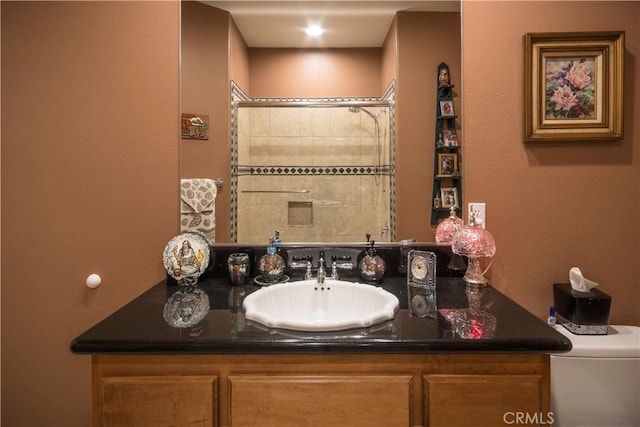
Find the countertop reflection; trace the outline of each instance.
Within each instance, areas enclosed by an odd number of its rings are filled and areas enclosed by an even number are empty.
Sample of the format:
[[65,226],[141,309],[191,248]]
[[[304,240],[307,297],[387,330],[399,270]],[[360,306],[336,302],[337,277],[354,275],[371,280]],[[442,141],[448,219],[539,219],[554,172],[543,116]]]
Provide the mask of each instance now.
[[73,340],[70,347],[73,352],[84,354],[116,353],[167,354],[292,353],[365,353],[437,353],[460,352],[523,353],[548,353],[569,351],[571,347],[569,340],[494,288],[469,289],[460,278],[438,278],[436,287],[438,313],[432,318],[412,317],[407,309],[406,279],[402,277],[387,277],[380,286],[399,297],[400,309],[394,319],[371,327],[332,332],[304,332],[270,328],[255,322],[245,320],[242,305],[243,298],[259,288],[253,284],[232,287],[225,278],[211,278],[202,280],[190,290],[162,281]]

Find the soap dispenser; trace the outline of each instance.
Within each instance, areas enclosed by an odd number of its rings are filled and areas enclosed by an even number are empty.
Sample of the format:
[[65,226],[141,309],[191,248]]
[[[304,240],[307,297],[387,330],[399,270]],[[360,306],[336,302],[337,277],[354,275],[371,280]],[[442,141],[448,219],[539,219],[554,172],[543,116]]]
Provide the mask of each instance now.
[[282,242],[280,238],[280,230],[275,230],[274,235],[273,245],[274,245],[276,249],[276,253],[282,257],[284,261],[285,267],[288,263],[288,255],[286,250],[283,250],[281,246]]
[[284,277],[285,264],[284,259],[277,253],[277,249],[274,245],[274,239],[269,236],[269,245],[267,248],[267,253],[259,259],[258,268],[261,281],[270,284],[278,282]]
[[383,258],[376,254],[375,241],[370,240],[370,234],[366,234],[368,248],[364,257],[360,260],[359,267],[359,272],[362,279],[369,283],[379,283],[385,274],[386,266]]

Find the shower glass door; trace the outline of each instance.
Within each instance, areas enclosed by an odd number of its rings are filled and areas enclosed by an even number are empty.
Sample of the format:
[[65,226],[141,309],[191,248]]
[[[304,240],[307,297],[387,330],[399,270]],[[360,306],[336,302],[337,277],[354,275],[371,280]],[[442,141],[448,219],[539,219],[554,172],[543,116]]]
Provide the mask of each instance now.
[[393,110],[387,102],[340,102],[277,103],[261,102],[240,103],[236,109],[237,131],[237,148],[232,159],[232,198],[235,202],[235,241],[243,243],[266,243],[268,236],[273,236],[274,230],[279,230],[281,240],[288,242],[363,242],[367,233],[375,241],[390,241],[394,239],[392,187],[393,183]]

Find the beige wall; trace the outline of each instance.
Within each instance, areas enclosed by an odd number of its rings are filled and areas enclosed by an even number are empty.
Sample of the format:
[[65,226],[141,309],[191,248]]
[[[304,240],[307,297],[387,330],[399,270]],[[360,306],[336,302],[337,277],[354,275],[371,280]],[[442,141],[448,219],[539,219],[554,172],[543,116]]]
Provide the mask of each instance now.
[[[456,13],[431,13],[399,12],[396,17],[397,39],[397,90],[396,94],[397,134],[396,158],[397,240],[414,238],[420,241],[434,241],[434,236],[430,221],[432,197],[435,131],[437,68],[442,61],[450,66],[451,81],[456,87],[454,91],[454,104],[459,108],[461,99],[456,96],[459,92],[461,74],[460,69],[460,15]],[[463,129],[459,129],[461,145],[464,145]],[[464,168],[461,172],[464,183],[467,177]]]
[[238,69],[240,74],[242,68],[237,61],[233,62],[229,60],[229,50],[232,22],[229,13],[194,1],[186,1],[182,3],[181,17],[182,23],[181,38],[181,72],[180,79],[182,107],[182,113],[200,114],[209,115],[210,124],[208,140],[180,139],[180,178],[223,178],[226,184],[218,190],[216,201],[216,242],[228,242],[230,233],[230,219],[229,178],[230,174],[229,143],[230,114],[229,110],[230,86],[228,81],[230,68]]
[[[2,423],[8,426],[87,426],[90,418],[90,358],[69,353],[70,340],[164,277],[159,255],[167,240],[177,232],[178,126],[178,4],[170,2],[2,2]],[[612,322],[638,324],[640,222],[637,107],[640,103],[636,64],[640,51],[640,2],[470,2],[463,3],[463,22],[464,160],[466,200],[488,202],[488,227],[495,235],[499,250],[491,274],[494,285],[543,318],[549,303],[551,282],[565,280],[568,267],[578,265],[613,296]],[[625,138],[622,142],[595,144],[554,144],[530,146],[522,145],[522,35],[528,31],[583,31],[621,28],[627,31]],[[94,292],[83,286],[87,274],[98,271],[103,277],[103,286]],[[587,206],[585,200],[596,200],[596,207]],[[415,119],[421,124],[430,114]]]
[[[639,96],[637,59],[640,55],[640,2],[494,2],[466,1],[463,5],[463,34],[464,160],[465,196],[467,201],[483,201],[487,203],[487,228],[495,235],[497,254],[491,270],[491,283],[540,317],[544,317],[552,300],[552,282],[568,282],[568,269],[573,266],[579,266],[586,276],[600,283],[600,289],[612,295],[611,322],[640,324],[640,252],[639,203],[640,191],[638,114]],[[626,30],[625,105],[625,136],[622,141],[603,143],[565,143],[523,144],[523,35],[528,32],[591,31],[598,30]]]
[[230,20],[229,39],[229,78],[246,91],[250,91],[249,66],[249,57],[248,48],[244,39],[233,19]]
[[381,83],[380,92],[383,92],[389,84],[397,78],[397,57],[398,53],[397,40],[397,19],[394,18],[385,38],[382,49],[381,68]]
[[250,72],[250,97],[298,97],[302,98],[319,97],[377,97],[381,95],[381,48],[309,49],[275,49],[253,48],[249,50]]
[[[71,354],[69,346],[72,339],[162,279],[166,275],[160,258],[165,244],[178,230],[178,145],[178,3],[172,2],[2,2],[2,225],[2,426],[62,427],[90,425],[90,357]],[[94,272],[102,275],[103,285],[94,291],[84,286],[87,275]]]

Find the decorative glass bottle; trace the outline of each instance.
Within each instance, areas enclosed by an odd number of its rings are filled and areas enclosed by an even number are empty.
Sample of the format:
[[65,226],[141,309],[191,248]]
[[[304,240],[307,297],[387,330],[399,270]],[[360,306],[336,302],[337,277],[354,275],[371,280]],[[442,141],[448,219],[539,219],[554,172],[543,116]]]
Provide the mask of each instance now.
[[285,269],[285,260],[278,254],[272,238],[270,236],[269,241],[269,245],[267,248],[267,253],[260,258],[258,265],[261,281],[270,284],[278,282],[283,278]]
[[371,235],[367,234],[367,240],[369,247],[365,256],[360,260],[359,267],[359,272],[362,279],[369,283],[379,283],[382,279],[386,270],[386,264],[382,257],[376,254],[375,246],[375,241],[369,241]]

